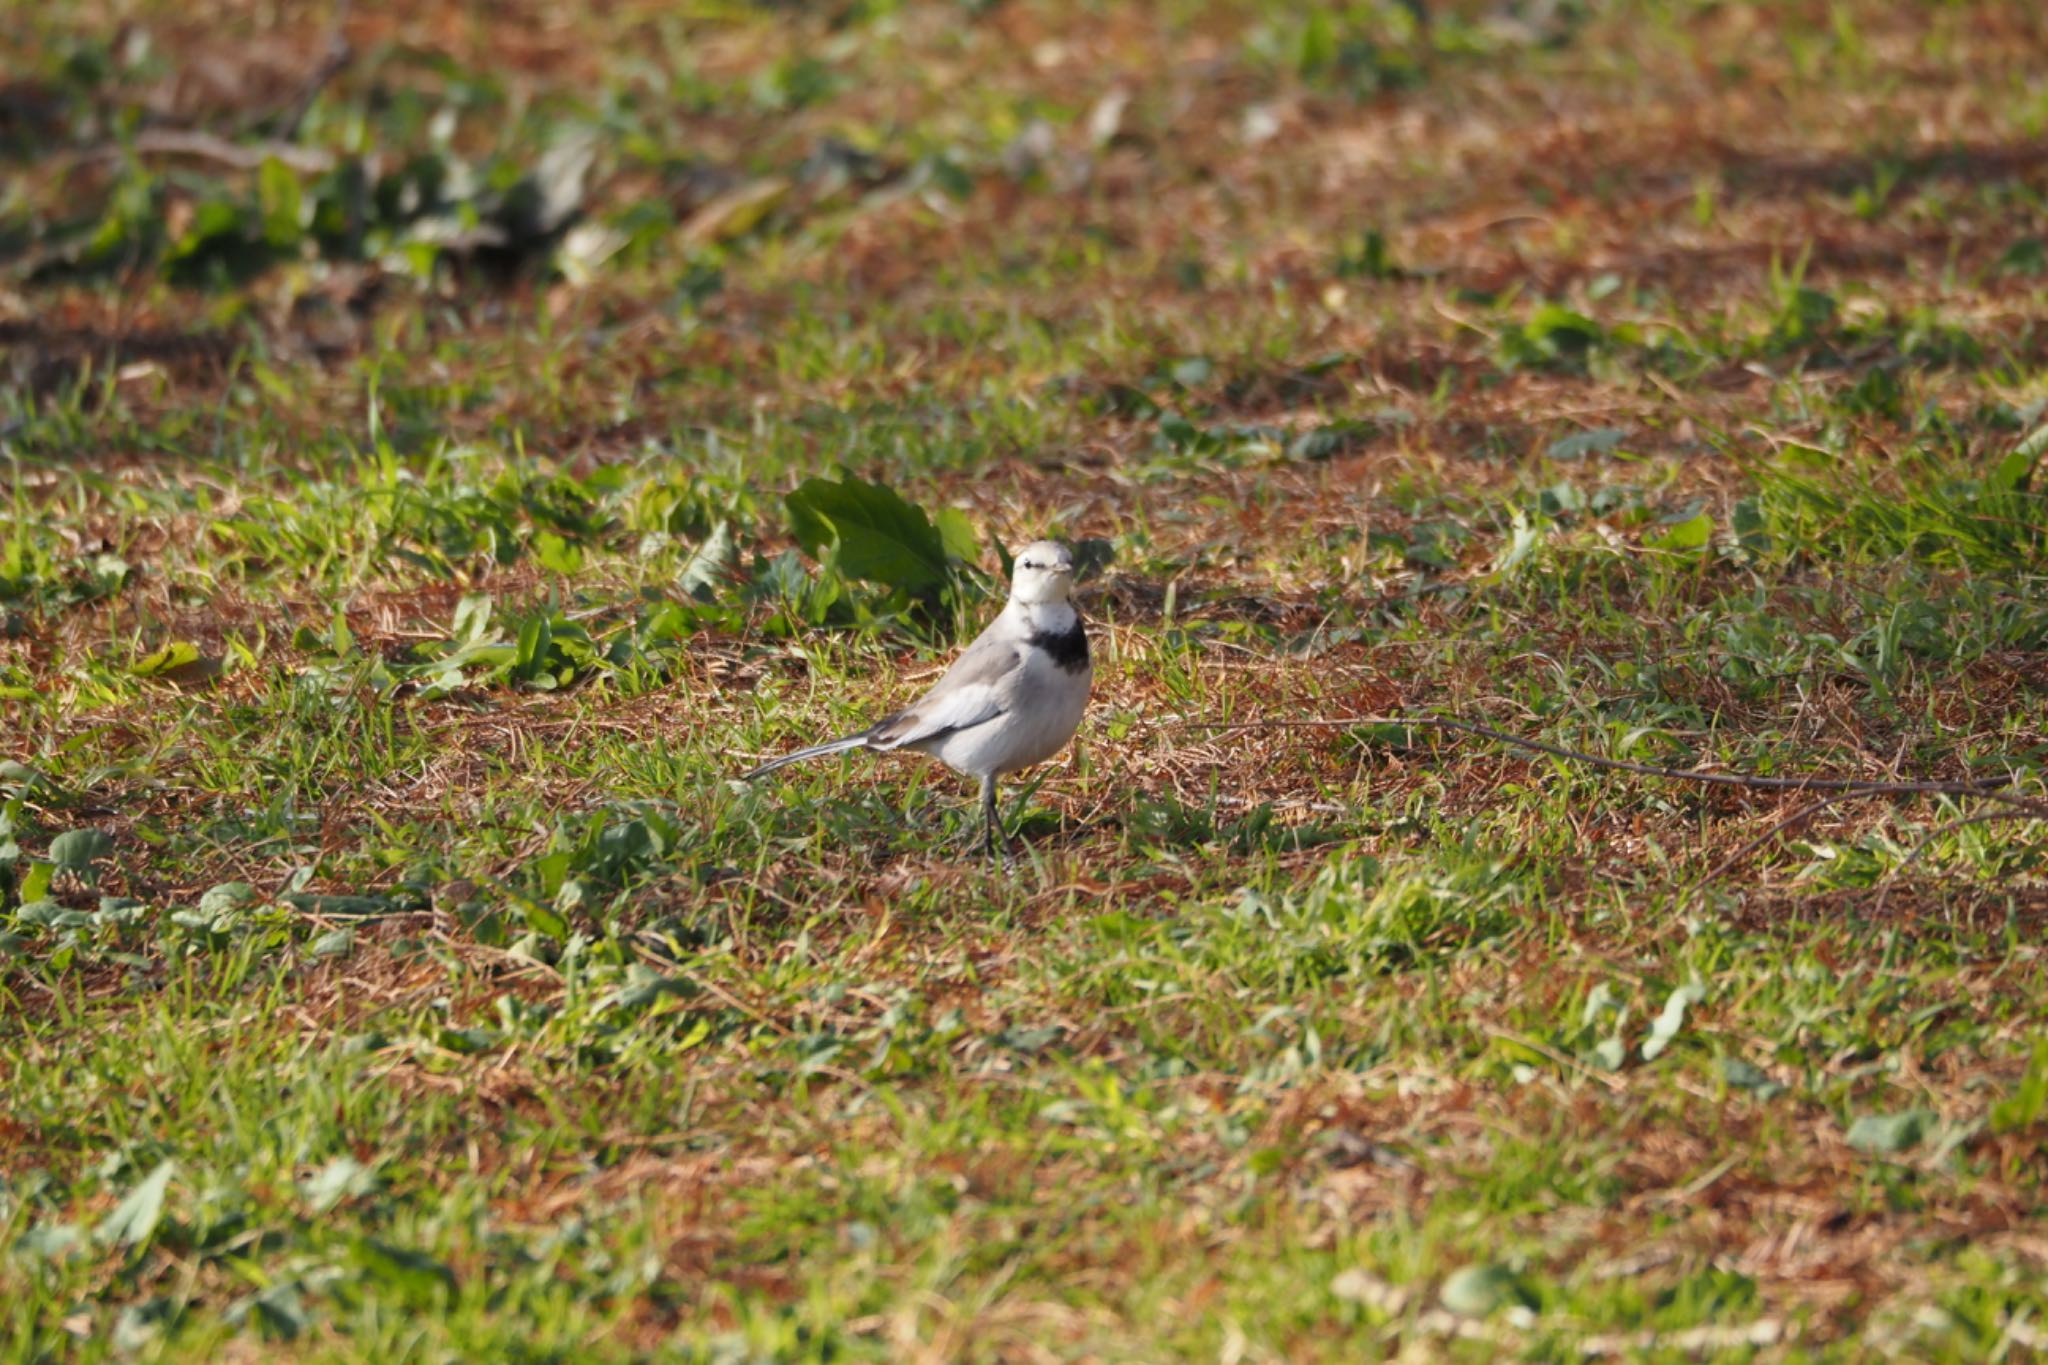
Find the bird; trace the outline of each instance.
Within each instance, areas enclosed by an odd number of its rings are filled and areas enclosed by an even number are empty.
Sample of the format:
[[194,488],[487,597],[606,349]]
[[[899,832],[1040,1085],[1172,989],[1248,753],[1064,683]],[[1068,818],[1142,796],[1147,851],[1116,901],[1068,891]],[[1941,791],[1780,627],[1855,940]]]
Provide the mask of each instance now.
[[748,784],[792,763],[858,749],[886,752],[905,750],[935,757],[957,771],[979,779],[984,850],[991,859],[997,855],[997,780],[1052,757],[1068,744],[1079,727],[1091,690],[1093,671],[1086,629],[1072,599],[1075,569],[1071,550],[1056,541],[1037,541],[1015,554],[1008,603],[921,698],[858,732],[782,755],[742,775]]

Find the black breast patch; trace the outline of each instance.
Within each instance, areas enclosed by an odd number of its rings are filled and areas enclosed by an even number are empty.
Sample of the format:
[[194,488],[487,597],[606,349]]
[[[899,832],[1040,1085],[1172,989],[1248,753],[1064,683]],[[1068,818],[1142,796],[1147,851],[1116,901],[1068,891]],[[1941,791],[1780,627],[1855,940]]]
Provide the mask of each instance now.
[[1060,633],[1040,631],[1029,637],[1028,644],[1036,649],[1044,651],[1061,670],[1071,673],[1078,673],[1087,667],[1089,662],[1089,650],[1086,633],[1077,614],[1070,629]]

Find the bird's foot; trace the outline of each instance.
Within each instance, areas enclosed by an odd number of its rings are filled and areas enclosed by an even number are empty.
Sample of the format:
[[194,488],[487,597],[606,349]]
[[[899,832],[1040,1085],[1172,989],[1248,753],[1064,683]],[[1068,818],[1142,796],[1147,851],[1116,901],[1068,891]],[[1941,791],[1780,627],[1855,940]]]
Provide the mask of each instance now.
[[976,858],[992,865],[998,864],[1006,871],[1012,870],[1014,866],[1010,837],[1004,832],[998,832],[984,825],[975,828],[963,836],[957,844],[958,852],[965,857]]

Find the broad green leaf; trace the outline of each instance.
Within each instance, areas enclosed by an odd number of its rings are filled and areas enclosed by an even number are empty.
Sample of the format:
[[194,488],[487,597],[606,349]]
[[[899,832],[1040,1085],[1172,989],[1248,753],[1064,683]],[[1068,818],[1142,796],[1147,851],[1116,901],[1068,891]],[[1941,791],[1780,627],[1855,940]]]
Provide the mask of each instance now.
[[1467,1317],[1484,1317],[1499,1308],[1515,1302],[1528,1303],[1532,1297],[1517,1275],[1505,1266],[1490,1263],[1465,1266],[1451,1273],[1444,1281],[1439,1296],[1444,1308],[1457,1315]]
[[530,866],[537,878],[544,894],[552,895],[561,887],[568,876],[574,861],[572,850],[565,848],[557,848],[533,860]]
[[599,999],[597,1007],[601,1010],[612,1009],[632,1010],[645,1006],[664,996],[672,996],[687,999],[700,994],[702,989],[695,981],[683,976],[665,976],[639,963],[628,969],[627,984]]
[[1604,454],[1614,451],[1628,438],[1628,430],[1620,428],[1600,428],[1570,434],[1552,442],[1545,452],[1547,458],[1559,461],[1577,461],[1591,454]]
[[84,1237],[80,1227],[71,1223],[45,1223],[30,1228],[17,1239],[13,1249],[18,1254],[43,1260],[60,1261],[67,1259],[77,1250]]
[[666,641],[679,641],[688,637],[696,627],[695,618],[691,611],[673,602],[664,602],[650,612],[637,633],[638,647],[643,650],[653,645]]
[[310,1325],[311,1321],[295,1282],[285,1281],[240,1298],[228,1305],[222,1317],[231,1326],[240,1327],[253,1318],[266,1335],[288,1341],[300,1336]]
[[1772,542],[1768,520],[1757,498],[1739,499],[1733,507],[1732,529],[1741,547],[1750,555],[1760,555],[1769,552]]
[[1374,421],[1354,420],[1335,420],[1295,434],[1286,444],[1286,453],[1290,459],[1312,461],[1325,460],[1365,446],[1381,432],[1381,426]]
[[1707,546],[1710,542],[1714,524],[1710,516],[1702,512],[1671,526],[1662,534],[1646,537],[1643,543],[1648,548],[1679,552],[1697,551]]
[[545,616],[537,615],[528,620],[520,629],[512,664],[512,670],[515,676],[526,679],[535,677],[546,660],[552,637],[550,620]]
[[69,909],[51,899],[41,899],[22,905],[15,913],[16,923],[24,927],[38,927],[62,929],[88,927],[94,923],[93,916],[86,912]]
[[152,916],[147,905],[133,898],[101,896],[99,909],[92,916],[97,925],[131,927],[140,924]]
[[1985,482],[1990,491],[2005,493],[2017,492],[2026,488],[2037,463],[2048,453],[2048,425],[2043,425],[2030,432],[1997,464]]
[[206,891],[199,900],[198,908],[203,914],[216,915],[242,909],[254,903],[258,894],[253,886],[245,882],[236,881],[218,884]]
[[1504,576],[1509,574],[1524,562],[1542,546],[1545,540],[1544,533],[1532,525],[1524,513],[1518,510],[1514,513],[1509,539],[1494,560],[1493,572]]
[[115,1320],[109,1339],[117,1354],[124,1358],[138,1354],[161,1339],[176,1317],[180,1303],[166,1296],[156,1296],[124,1305]]
[[489,594],[471,593],[463,596],[457,605],[452,624],[452,639],[460,645],[467,645],[484,639],[493,611],[493,599]]
[[1580,313],[1557,304],[1546,304],[1536,310],[1527,326],[1527,332],[1532,336],[1565,346],[1583,349],[1599,342],[1605,334],[1599,323]]
[[135,1246],[145,1243],[153,1234],[161,1217],[167,1188],[176,1168],[175,1163],[167,1160],[161,1163],[117,1205],[95,1229],[95,1238],[103,1244]]
[[330,916],[366,916],[386,913],[394,909],[395,903],[391,897],[374,895],[324,894],[296,892],[286,894],[280,898],[286,904],[303,913]]
[[965,512],[955,507],[946,506],[934,513],[932,518],[939,533],[945,553],[954,559],[970,564],[977,562],[980,554],[979,539],[972,522]]
[[1314,76],[1335,64],[1339,50],[1339,42],[1332,16],[1321,8],[1310,8],[1300,29],[1294,56],[1297,75]]
[[91,584],[89,589],[91,597],[86,600],[111,594],[125,583],[132,570],[127,561],[112,553],[101,553],[93,557],[90,568]]
[[2028,275],[2037,275],[2048,273],[2048,244],[2039,237],[2030,236],[2020,238],[2013,242],[2002,255],[1997,268],[2004,273]]
[[564,576],[572,576],[581,569],[584,559],[582,549],[555,532],[541,531],[534,539],[533,548],[536,559],[544,568]]
[[503,1037],[499,1031],[487,1028],[464,1028],[442,1027],[433,1034],[433,1043],[450,1052],[462,1055],[477,1055],[490,1051],[499,1045]]
[[820,558],[828,548],[836,547],[838,569],[847,577],[882,584],[916,594],[928,593],[944,583],[947,572],[946,546],[927,514],[888,488],[849,477],[839,483],[813,477],[784,498],[797,542],[814,558]]
[[308,949],[310,955],[317,958],[324,957],[347,956],[352,952],[355,940],[354,930],[342,928],[329,931],[313,940]]
[[413,1301],[430,1300],[452,1293],[456,1286],[455,1275],[447,1265],[421,1251],[396,1246],[374,1238],[364,1237],[357,1240],[352,1249],[351,1260],[367,1277]]
[[1733,1089],[1748,1091],[1761,1100],[1767,1100],[1783,1092],[1784,1086],[1772,1080],[1764,1070],[1744,1059],[1730,1056],[1723,1059],[1721,1069],[1724,1081]]
[[2036,462],[2037,456],[2022,449],[2016,449],[2003,458],[1985,481],[1987,489],[1992,492],[2009,493],[2024,489]]
[[166,259],[172,262],[198,254],[214,239],[235,239],[241,237],[244,221],[243,206],[224,198],[201,199],[193,208],[185,230],[167,254]]
[[56,868],[83,876],[90,876],[92,863],[110,856],[114,846],[111,836],[97,829],[79,829],[57,836],[50,845],[49,858]]
[[2031,1126],[2048,1113],[2048,1041],[2036,1043],[2026,1070],[2012,1094],[1992,1105],[1989,1118],[1992,1131],[2002,1133]]
[[302,1194],[316,1212],[326,1212],[344,1199],[368,1195],[376,1190],[378,1181],[373,1169],[349,1156],[339,1156],[329,1161],[317,1172],[299,1183]]
[[1347,737],[1367,750],[1382,748],[1397,750],[1412,748],[1417,743],[1417,732],[1414,727],[1392,722],[1364,723],[1346,730]]
[[524,918],[531,929],[551,939],[562,940],[568,936],[569,928],[567,919],[550,907],[534,902],[529,902],[524,907]]
[[721,585],[730,569],[736,554],[731,528],[728,522],[720,521],[693,551],[678,573],[677,586],[682,593],[702,601],[714,600]]
[[237,913],[231,911],[214,914],[193,910],[177,910],[170,913],[169,920],[173,925],[196,934],[224,933],[238,918]]
[[929,184],[954,202],[964,202],[972,196],[975,184],[972,174],[958,162],[943,153],[933,152],[920,159],[912,173],[912,179],[922,184]]
[[173,642],[139,659],[131,666],[130,671],[134,676],[147,678],[173,675],[198,663],[202,654],[197,646],[188,642]]
[[257,179],[258,201],[265,241],[275,247],[291,247],[299,241],[304,228],[303,197],[297,175],[277,157],[267,157],[258,169]]
[[1846,1141],[1851,1147],[1871,1155],[1897,1155],[1921,1144],[1936,1129],[1938,1118],[1932,1111],[1916,1108],[1894,1114],[1871,1114],[1858,1117],[1847,1130]]

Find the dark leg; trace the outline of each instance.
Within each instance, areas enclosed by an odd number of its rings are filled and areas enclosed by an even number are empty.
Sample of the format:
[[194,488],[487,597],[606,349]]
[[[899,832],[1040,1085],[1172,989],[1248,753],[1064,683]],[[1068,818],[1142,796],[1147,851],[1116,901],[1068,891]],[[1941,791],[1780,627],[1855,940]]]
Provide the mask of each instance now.
[[992,774],[981,778],[981,802],[984,816],[985,852],[993,860],[997,855],[997,833],[998,813],[996,797],[996,779]]

